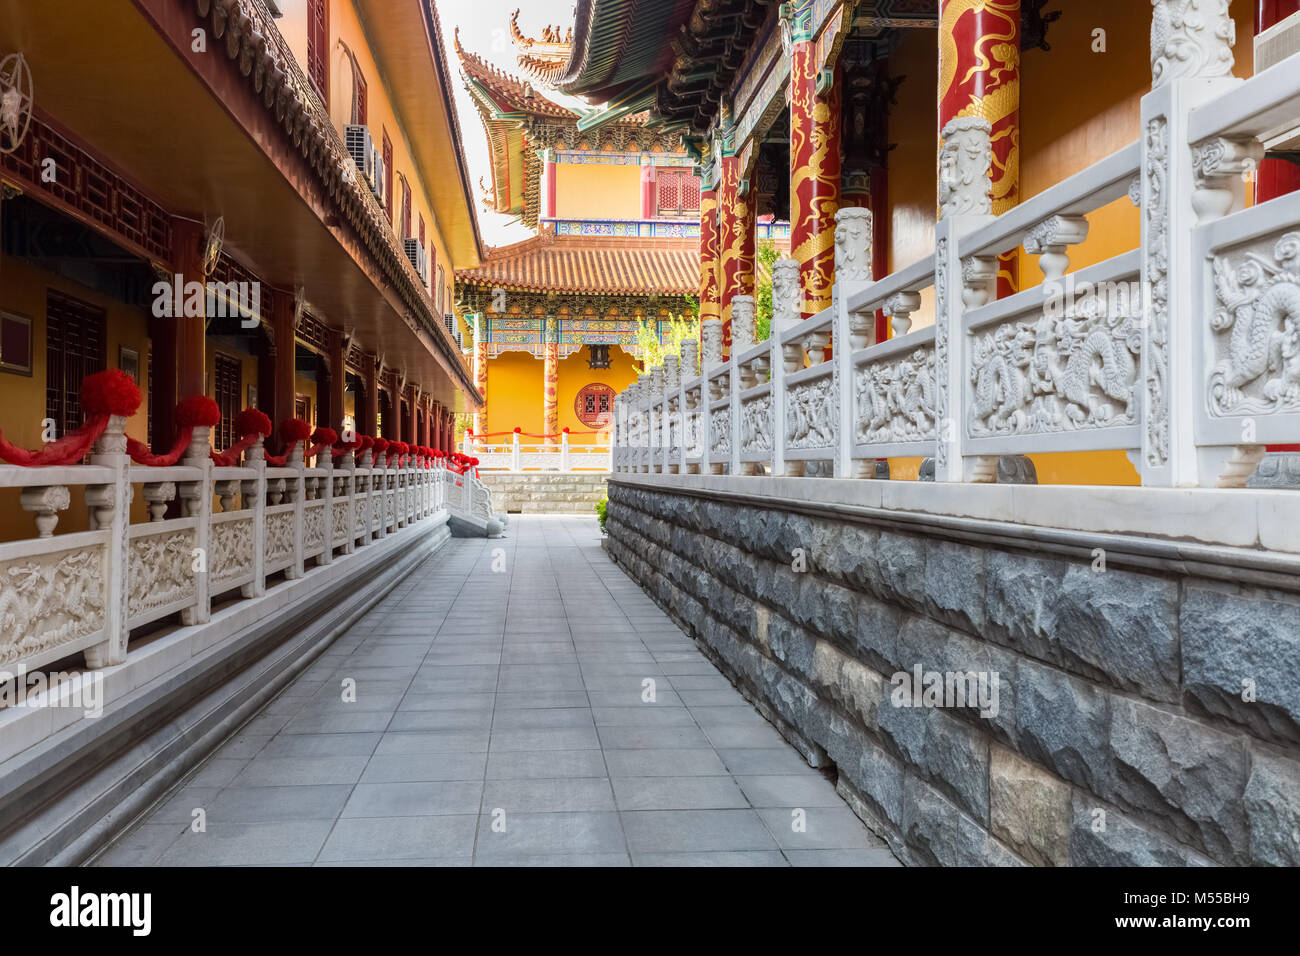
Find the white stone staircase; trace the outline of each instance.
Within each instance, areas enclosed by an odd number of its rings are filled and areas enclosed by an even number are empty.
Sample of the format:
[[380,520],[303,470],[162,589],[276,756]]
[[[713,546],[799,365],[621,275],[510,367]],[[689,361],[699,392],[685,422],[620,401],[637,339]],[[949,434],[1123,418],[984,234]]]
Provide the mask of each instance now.
[[607,472],[480,472],[480,479],[491,491],[494,510],[504,513],[594,515],[596,504],[606,493]]

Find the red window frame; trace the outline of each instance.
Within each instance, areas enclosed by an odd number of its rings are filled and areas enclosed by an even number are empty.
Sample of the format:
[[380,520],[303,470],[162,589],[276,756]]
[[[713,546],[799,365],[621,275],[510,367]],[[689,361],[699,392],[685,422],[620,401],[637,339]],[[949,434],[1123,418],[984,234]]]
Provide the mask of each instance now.
[[698,214],[700,207],[700,197],[699,180],[689,169],[667,168],[656,169],[656,216],[663,218],[677,218]]
[[356,113],[355,124],[360,125],[368,125],[368,85],[363,75],[358,68],[355,72],[356,94]]
[[221,419],[214,431],[214,438],[219,449],[228,449],[235,442],[234,421],[239,412],[242,387],[242,366],[238,359],[217,351],[214,357],[213,391],[215,400],[221,413]]
[[385,212],[389,222],[393,223],[393,197],[394,181],[393,158],[393,146],[385,127],[382,132],[382,152],[385,174]]
[[105,370],[106,364],[107,312],[102,308],[48,288],[46,296],[46,416],[55,421],[59,438],[83,425],[80,398],[81,383],[88,375]]
[[329,74],[328,61],[329,39],[329,0],[308,0],[308,36],[307,53],[309,78],[328,105],[328,86]]
[[412,194],[409,184],[403,176],[402,182],[403,188],[401,233],[403,238],[412,238]]

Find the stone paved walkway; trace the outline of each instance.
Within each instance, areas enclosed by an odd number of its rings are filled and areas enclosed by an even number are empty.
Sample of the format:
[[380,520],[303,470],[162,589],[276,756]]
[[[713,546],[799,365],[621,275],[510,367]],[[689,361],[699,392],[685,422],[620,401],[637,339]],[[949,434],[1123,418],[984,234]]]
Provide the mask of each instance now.
[[[453,540],[403,583],[143,820],[96,861],[102,865],[420,865],[898,865],[833,791],[744,699],[655,604],[603,554],[593,518],[515,516],[504,540]],[[196,807],[205,811],[206,833],[190,829]],[[356,702],[343,702],[343,681],[356,680]],[[807,814],[804,833],[792,827],[794,807]],[[654,680],[655,701],[642,701],[646,679]]]

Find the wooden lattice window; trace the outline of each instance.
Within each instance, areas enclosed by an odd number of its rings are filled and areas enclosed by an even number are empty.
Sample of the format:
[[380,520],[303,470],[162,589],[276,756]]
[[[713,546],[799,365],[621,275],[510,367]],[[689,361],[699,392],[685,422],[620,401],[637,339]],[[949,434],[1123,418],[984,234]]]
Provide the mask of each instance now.
[[308,74],[311,81],[328,105],[328,62],[329,40],[329,7],[328,0],[308,0]]
[[421,213],[418,217],[418,238],[422,247],[424,247],[426,242],[426,229],[424,217]]
[[55,422],[59,438],[82,425],[82,414],[79,401],[81,383],[85,377],[106,369],[106,312],[96,306],[50,290],[47,294],[46,321],[46,416]]
[[241,363],[236,359],[219,353],[215,355],[214,394],[222,418],[213,433],[217,449],[224,450],[230,447],[236,439],[234,432],[234,421],[239,412],[239,404],[242,386],[241,377],[242,370]]
[[575,413],[580,421],[589,427],[602,428],[611,422],[614,391],[610,386],[602,383],[592,383],[581,389],[575,398]]
[[700,212],[700,181],[691,171],[683,169],[658,169],[657,174],[657,214],[662,217],[681,217]]
[[385,128],[382,132],[382,155],[384,167],[385,185],[385,213],[391,225],[393,221],[393,193],[394,185],[393,148],[391,140]]
[[437,297],[437,309],[439,313],[444,312],[444,307],[446,299],[445,290],[446,285],[444,270],[442,266],[437,266],[437,284],[438,288]]

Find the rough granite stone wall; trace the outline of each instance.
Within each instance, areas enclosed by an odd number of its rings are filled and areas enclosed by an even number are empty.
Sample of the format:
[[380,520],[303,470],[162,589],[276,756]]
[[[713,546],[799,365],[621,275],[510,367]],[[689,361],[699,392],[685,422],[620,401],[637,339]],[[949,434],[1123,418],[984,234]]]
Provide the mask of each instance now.
[[[1300,599],[1296,594],[1238,588],[1189,577],[1094,567],[1064,556],[983,547],[856,521],[814,518],[781,509],[779,500],[764,508],[610,482],[609,552],[682,626],[814,766],[835,766],[840,793],[906,863],[952,865],[1300,865]],[[983,718],[975,708],[893,707],[891,677],[921,665],[926,671],[998,673],[997,715]],[[795,549],[802,549],[808,570],[797,572]]]

